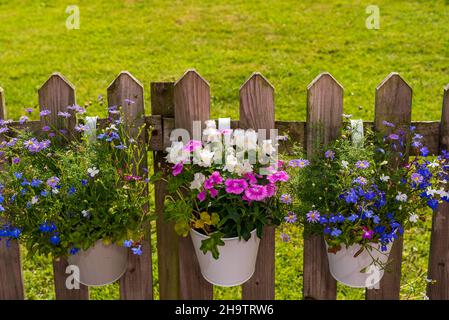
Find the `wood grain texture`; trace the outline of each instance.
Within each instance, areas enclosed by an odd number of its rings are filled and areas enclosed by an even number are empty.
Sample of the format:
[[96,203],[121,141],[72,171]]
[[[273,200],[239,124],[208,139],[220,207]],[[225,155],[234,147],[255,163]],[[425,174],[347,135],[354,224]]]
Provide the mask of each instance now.
[[[428,278],[434,280],[428,284],[427,291],[427,296],[432,300],[449,300],[449,203],[443,202],[433,214],[431,239],[429,260],[428,273]],[[440,150],[449,150],[449,85],[444,88],[442,114],[440,130]]]
[[[51,110],[50,116],[41,117],[41,126],[47,125],[59,129],[64,129],[73,134],[76,120],[72,111],[72,117],[67,120],[63,120],[57,115],[59,111],[67,112],[67,106],[75,105],[75,90],[72,84],[66,80],[63,76],[58,73],[54,73],[50,77],[38,91],[40,110]],[[53,262],[55,290],[56,292],[56,299],[61,300],[83,300],[89,298],[88,288],[80,283],[80,289],[74,289],[70,290],[66,288],[65,280],[68,275],[65,272],[68,265],[66,258],[60,258]],[[73,138],[72,134],[69,138]]]
[[[49,126],[57,130],[64,129],[68,131],[68,137],[73,140],[76,136],[74,129],[76,125],[75,110],[68,110],[67,107],[76,104],[75,94],[75,90],[73,85],[59,73],[53,73],[38,91],[40,110],[50,110],[51,114],[41,118],[41,126]],[[58,112],[68,112],[72,115],[68,119],[58,116]]]
[[[181,79],[176,82],[174,88],[174,102],[175,128],[181,128],[188,129],[192,138],[193,121],[204,121],[210,119],[210,90],[209,85],[195,70],[188,70]],[[213,286],[202,277],[191,239],[180,237],[179,242],[180,287],[180,298],[188,300],[193,299],[213,299]]]
[[[144,96],[144,92],[142,84],[127,71],[123,71],[118,76],[110,85],[107,90],[108,100],[108,106],[114,106],[121,107],[124,123],[128,136],[135,139],[141,145],[140,154],[146,154],[147,150],[147,137],[146,130],[141,127],[145,125]],[[135,255],[131,252],[128,253],[128,268],[126,272],[120,279],[120,297],[124,300],[148,300],[153,299],[152,278],[152,256],[150,240],[150,225],[147,225],[142,245],[142,256]],[[140,164],[140,168],[135,168],[134,173],[145,178],[148,176],[147,159],[145,156]],[[148,211],[148,203],[143,210]],[[148,188],[145,193],[148,195]]]
[[[174,230],[174,223],[164,221],[164,203],[166,192],[166,182],[160,179],[155,185],[155,205],[156,213],[158,217],[156,222],[157,230],[158,268],[159,274],[159,292],[161,300],[175,300],[180,298],[179,244],[177,235]],[[162,130],[158,137],[163,144],[163,138],[165,135],[163,122],[165,117],[174,117],[174,82],[166,82],[164,83],[151,83],[151,103],[152,115],[156,115],[161,118],[161,125]],[[153,152],[154,168],[155,173],[162,171],[164,177],[169,167],[165,160],[166,153],[162,150]]]
[[[265,139],[269,139],[269,129],[274,129],[275,118],[274,111],[274,88],[260,73],[255,73],[240,87],[240,119],[239,124],[242,129],[263,129],[267,130]],[[275,295],[275,231],[273,227],[266,227],[263,231],[262,239],[260,241],[255,273],[249,281],[243,284],[242,293],[243,300],[267,300],[274,299]]]
[[[342,122],[343,104],[343,87],[328,73],[322,73],[309,84],[307,96],[307,111],[306,144],[307,152],[309,159],[316,152],[321,150],[322,146],[330,142],[339,136]],[[331,275],[329,271],[328,260],[324,240],[322,236],[309,236],[304,238],[304,264],[303,268],[304,278],[304,282],[303,295],[304,299],[314,299],[327,300],[336,299],[336,282]]]
[[[409,128],[411,121],[412,90],[408,84],[396,73],[390,73],[381,83],[376,89],[375,104],[375,115],[374,126],[375,130],[387,134],[396,129],[390,128],[382,124],[383,121],[388,121],[396,125],[396,128],[404,127]],[[371,300],[398,300],[400,295],[401,266],[402,260],[403,238],[399,237],[394,243],[389,258],[389,272],[385,272],[378,289],[366,289],[366,299]],[[393,165],[401,165],[401,163],[396,163]]]

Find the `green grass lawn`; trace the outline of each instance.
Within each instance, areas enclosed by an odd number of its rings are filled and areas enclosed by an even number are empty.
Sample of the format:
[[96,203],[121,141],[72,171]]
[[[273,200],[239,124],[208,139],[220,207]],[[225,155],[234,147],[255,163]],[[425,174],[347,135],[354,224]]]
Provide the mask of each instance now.
[[[5,89],[8,117],[18,119],[26,107],[37,105],[37,90],[52,72],[60,71],[76,86],[78,103],[82,104],[106,92],[107,86],[121,70],[129,70],[146,86],[146,102],[149,113],[149,85],[151,81],[170,81],[178,79],[187,68],[195,68],[211,83],[212,103],[212,116],[238,116],[238,88],[253,71],[261,71],[276,88],[276,117],[280,120],[305,120],[306,86],[321,71],[330,71],[345,87],[345,112],[366,120],[373,119],[374,89],[390,71],[398,71],[414,89],[413,120],[439,120],[443,86],[449,83],[449,5],[448,1],[397,1],[377,0],[381,19],[379,31],[365,28],[365,8],[374,1],[348,0],[319,1],[271,0],[150,1],[116,0],[77,1],[81,16],[80,30],[67,30],[65,26],[67,1],[55,0],[0,0],[0,86]],[[430,225],[407,232],[406,238],[402,298],[424,298]],[[288,244],[277,242],[277,265],[276,294],[279,299],[301,299],[302,241],[299,236]],[[49,259],[42,256],[24,260],[27,297],[31,299],[54,299]],[[92,290],[92,299],[118,298],[117,285]],[[339,299],[363,299],[363,291],[339,287]],[[216,289],[217,298],[239,298],[239,289]],[[104,110],[89,110],[90,114],[106,115]]]

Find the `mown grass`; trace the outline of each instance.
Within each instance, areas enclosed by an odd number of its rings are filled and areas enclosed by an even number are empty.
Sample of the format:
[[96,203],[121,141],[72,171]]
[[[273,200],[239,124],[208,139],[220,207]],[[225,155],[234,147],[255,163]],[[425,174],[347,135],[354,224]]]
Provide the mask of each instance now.
[[[105,92],[108,85],[121,70],[130,70],[146,87],[146,106],[149,112],[149,85],[151,81],[172,81],[178,79],[187,68],[195,68],[211,83],[212,117],[223,116],[238,117],[238,88],[253,71],[261,71],[276,88],[276,117],[280,120],[305,120],[306,86],[321,71],[330,71],[345,87],[345,112],[366,120],[373,119],[374,89],[390,71],[398,71],[413,88],[413,120],[439,120],[443,86],[449,82],[449,25],[447,19],[449,8],[447,1],[378,1],[346,0],[318,1],[271,0],[155,1],[121,0],[77,1],[81,15],[81,29],[68,31],[65,26],[67,1],[58,0],[0,0],[0,20],[2,24],[0,35],[0,86],[5,89],[8,117],[18,119],[26,107],[37,105],[36,91],[52,72],[60,71],[76,86],[78,103],[82,104]],[[410,231],[406,235],[402,298],[422,298],[424,294],[430,225]],[[302,241],[299,236],[288,244],[277,242],[276,294],[279,299],[301,299]],[[35,257],[23,260],[27,297],[31,299],[54,299],[49,258]],[[372,3],[380,7],[381,21],[380,30],[368,30],[365,26],[365,8]],[[117,285],[91,290],[93,299],[118,299]],[[363,298],[363,291],[339,287],[339,298],[354,299]],[[239,298],[239,289],[216,289],[217,298]],[[104,115],[106,110],[91,109],[88,113]],[[156,288],[158,272],[154,272]]]

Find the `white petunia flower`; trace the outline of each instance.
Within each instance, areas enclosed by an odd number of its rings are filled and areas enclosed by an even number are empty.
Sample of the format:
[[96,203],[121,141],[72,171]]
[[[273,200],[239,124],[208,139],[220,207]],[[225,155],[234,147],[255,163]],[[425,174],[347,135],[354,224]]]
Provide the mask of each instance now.
[[276,149],[273,145],[272,140],[263,140],[262,143],[261,150],[264,155],[270,155],[274,154],[277,150]]
[[396,195],[396,200],[402,202],[406,202],[408,198],[407,195],[400,192],[399,191],[397,197]]
[[59,189],[55,188],[53,188],[52,191],[53,194],[58,194],[59,193]]
[[234,172],[239,175],[243,175],[243,174],[252,172],[253,170],[252,166],[248,160],[246,160],[242,163],[237,163],[237,164],[234,168]]
[[201,173],[195,173],[194,178],[190,185],[190,189],[201,189],[201,188],[203,184],[206,179],[205,175]]
[[212,160],[214,156],[214,152],[207,149],[203,149],[197,153],[199,160],[199,161],[198,165],[204,167],[210,167],[212,164]]
[[170,147],[166,149],[167,153],[166,159],[168,163],[176,164],[179,163],[184,162],[189,159],[190,155],[190,153],[188,150],[184,150],[184,144],[180,141],[173,141],[171,147]]
[[92,178],[96,176],[99,172],[99,171],[100,170],[95,167],[91,168],[88,168],[88,175]]
[[409,217],[409,221],[413,223],[416,223],[418,220],[419,216],[416,214],[410,214]]
[[388,182],[390,178],[390,177],[383,174],[382,174],[380,178],[380,180],[384,182]]
[[347,169],[349,164],[349,162],[345,160],[343,160],[342,159],[341,164],[344,169]]
[[238,160],[233,154],[229,154],[226,156],[224,170],[229,172],[232,173],[234,172],[235,168],[238,164]]
[[31,199],[31,204],[33,204],[33,205],[37,203],[38,202],[38,198],[39,197],[35,196]]
[[87,210],[83,210],[82,213],[83,217],[88,218],[90,215],[89,211]]

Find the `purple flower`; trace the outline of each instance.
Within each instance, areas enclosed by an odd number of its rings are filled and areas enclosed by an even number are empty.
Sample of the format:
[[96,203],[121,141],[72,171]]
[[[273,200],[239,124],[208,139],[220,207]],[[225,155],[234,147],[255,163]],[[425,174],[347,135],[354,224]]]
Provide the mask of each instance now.
[[19,123],[22,124],[23,124],[29,120],[30,119],[26,116],[21,116],[19,120]]
[[333,160],[335,156],[335,153],[331,150],[327,150],[325,153],[325,158]]
[[40,111],[40,116],[42,117],[47,116],[51,114],[51,111],[46,109],[47,110],[44,110]]
[[281,202],[285,203],[286,204],[291,204],[292,202],[292,198],[290,194],[282,194],[280,198]]
[[303,159],[294,159],[289,161],[289,165],[290,167],[294,167],[303,168],[309,165],[310,164],[309,160]]
[[422,147],[420,150],[420,152],[421,156],[426,157],[428,156],[430,152],[429,151],[427,147]]
[[123,101],[128,104],[128,105],[133,104],[136,102],[130,99],[127,98]]
[[282,233],[281,232],[280,237],[283,242],[289,242],[291,240],[290,236],[284,233]]
[[315,223],[319,221],[320,219],[320,213],[316,210],[311,210],[306,214],[307,220],[307,221],[311,223]]
[[365,169],[369,167],[370,165],[368,161],[364,160],[362,161],[357,161],[356,164],[356,168],[361,169]]
[[14,157],[12,160],[13,164],[19,164],[21,160],[19,157]]
[[266,186],[255,184],[251,185],[245,191],[245,195],[248,200],[253,201],[260,201],[264,200],[267,196],[267,191],[265,187]]
[[48,126],[44,126],[42,129],[42,131],[47,132],[51,130],[52,129]]
[[8,127],[4,126],[6,127],[0,127],[0,134],[2,134],[9,131]]
[[60,237],[56,235],[54,235],[50,238],[50,242],[51,244],[56,246],[57,245],[60,243]]
[[277,172],[276,172],[267,176],[268,181],[273,184],[279,181],[283,182],[287,182],[289,179],[289,175],[284,171],[279,171]]
[[27,108],[25,109],[27,113],[31,114],[32,113],[34,109],[32,108]]
[[232,194],[240,194],[248,187],[248,183],[243,179],[227,179],[225,182],[226,192]]
[[391,134],[387,137],[391,140],[398,140],[399,138],[400,137],[396,134]]
[[175,176],[179,175],[182,172],[183,168],[183,164],[185,163],[181,162],[176,164],[172,167],[172,175]]
[[353,183],[355,183],[361,185],[365,185],[367,183],[367,179],[363,177],[360,176],[358,177],[355,179],[354,179]]
[[392,123],[384,120],[382,123],[384,126],[389,127],[394,127],[396,126]]
[[78,125],[74,127],[75,131],[79,132],[83,132],[87,130],[88,129],[87,125],[80,125],[82,124]]
[[294,212],[290,211],[289,211],[286,217],[284,217],[284,220],[288,223],[292,224],[296,222],[297,218],[296,214]]
[[64,112],[60,111],[59,113],[58,111],[58,116],[65,118],[66,118],[66,119],[71,117],[71,114],[68,112]]
[[413,173],[411,176],[411,180],[416,183],[418,183],[418,184],[423,182],[423,178],[424,179],[422,175],[418,173]]
[[58,184],[60,180],[55,176],[54,176],[47,180],[46,184],[52,188],[52,189],[56,187]]

